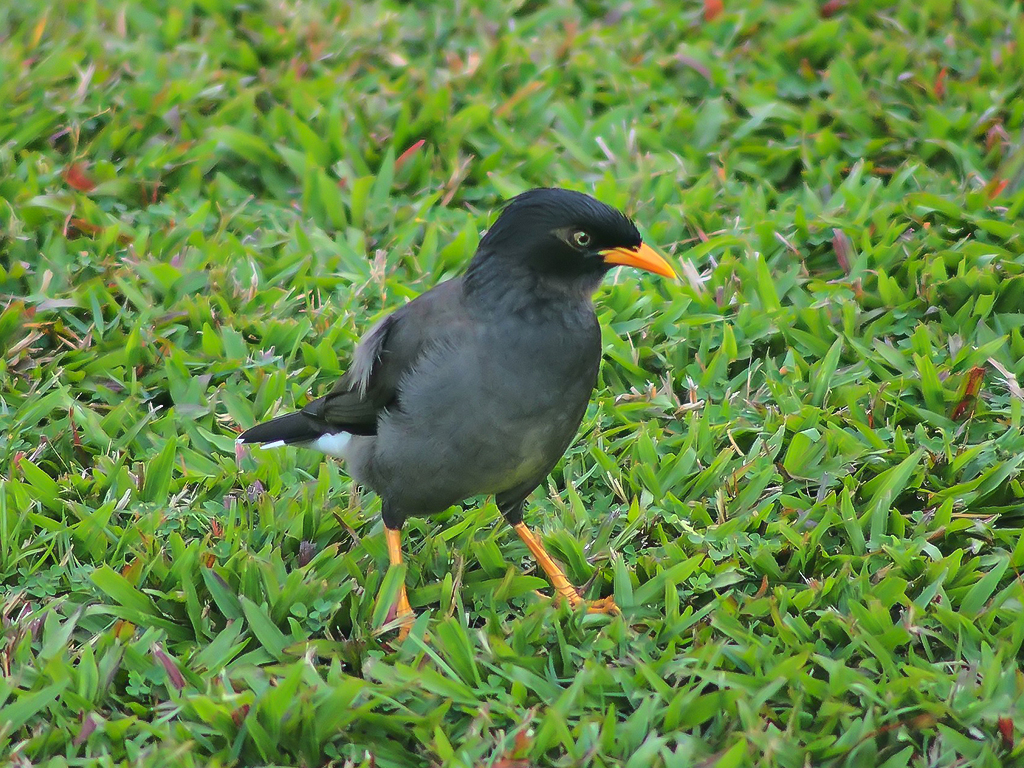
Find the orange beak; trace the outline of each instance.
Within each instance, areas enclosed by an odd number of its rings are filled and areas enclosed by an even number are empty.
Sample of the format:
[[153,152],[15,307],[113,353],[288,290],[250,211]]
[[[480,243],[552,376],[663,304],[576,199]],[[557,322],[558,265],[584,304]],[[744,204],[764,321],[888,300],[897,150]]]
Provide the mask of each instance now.
[[642,243],[635,248],[616,248],[600,251],[600,254],[608,264],[630,266],[670,278],[676,278],[676,274],[666,260],[648,245]]

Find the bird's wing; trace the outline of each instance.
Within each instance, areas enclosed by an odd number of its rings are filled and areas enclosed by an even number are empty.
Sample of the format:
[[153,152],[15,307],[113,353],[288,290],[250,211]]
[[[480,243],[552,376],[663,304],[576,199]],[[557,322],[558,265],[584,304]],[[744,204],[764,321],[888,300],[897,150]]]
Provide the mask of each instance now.
[[327,427],[365,435],[376,434],[377,419],[381,412],[398,404],[400,384],[403,378],[417,363],[425,351],[442,341],[464,321],[461,299],[461,279],[455,279],[439,285],[380,321],[369,330],[357,346],[351,367],[327,395],[309,403],[302,409],[302,413]]

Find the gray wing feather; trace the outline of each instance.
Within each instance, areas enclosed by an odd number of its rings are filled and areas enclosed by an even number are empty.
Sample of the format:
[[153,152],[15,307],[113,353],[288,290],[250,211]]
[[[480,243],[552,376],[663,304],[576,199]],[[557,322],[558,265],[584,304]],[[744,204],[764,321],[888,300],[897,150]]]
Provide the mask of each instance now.
[[352,365],[329,394],[308,404],[303,413],[333,426],[360,430],[361,434],[375,434],[377,418],[381,412],[395,405],[399,397],[402,381],[415,367],[425,352],[441,341],[464,322],[461,301],[461,278],[441,284],[378,322],[366,333],[355,350]]
[[360,342],[355,351],[352,365],[347,374],[348,383],[358,394],[360,398],[365,398],[367,393],[374,370],[381,357],[385,342],[392,327],[395,323],[398,313],[393,313],[379,321],[370,329]]

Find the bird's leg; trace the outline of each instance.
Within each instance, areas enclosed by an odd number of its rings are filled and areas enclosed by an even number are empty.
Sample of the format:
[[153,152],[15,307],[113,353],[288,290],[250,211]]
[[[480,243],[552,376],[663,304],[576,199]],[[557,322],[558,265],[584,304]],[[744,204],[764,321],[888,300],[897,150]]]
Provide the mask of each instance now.
[[[521,520],[512,527],[529,549],[538,563],[552,582],[557,595],[567,600],[573,608],[586,601],[579,594],[560,567],[547,553],[540,540]],[[611,597],[587,603],[588,612],[616,614],[621,613]]]
[[[403,582],[400,586],[396,607],[396,617],[400,623],[398,639],[403,640],[408,636],[415,617],[408,599],[405,583]],[[395,566],[401,565],[403,561],[401,546],[401,529],[395,529],[385,526],[385,534],[390,565]]]

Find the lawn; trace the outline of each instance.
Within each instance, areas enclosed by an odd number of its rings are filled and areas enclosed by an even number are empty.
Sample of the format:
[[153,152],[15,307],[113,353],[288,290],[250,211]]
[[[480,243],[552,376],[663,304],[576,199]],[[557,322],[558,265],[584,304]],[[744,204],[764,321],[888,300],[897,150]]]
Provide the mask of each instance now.
[[[1024,764],[1024,485],[1024,13],[1019,2],[608,2],[213,0],[0,3],[0,762],[17,765],[469,767],[999,766]],[[462,269],[503,198],[535,186],[570,186],[627,210],[681,273],[677,283],[622,269],[597,295],[605,351],[600,383],[577,439],[525,515],[587,595],[614,594],[623,617],[589,616],[537,596],[550,588],[489,499],[406,525],[407,581],[419,621],[404,644],[382,628],[391,594],[379,500],[352,485],[339,464],[300,450],[235,451],[238,430],[308,401],[342,372],[360,335],[376,318]]]

